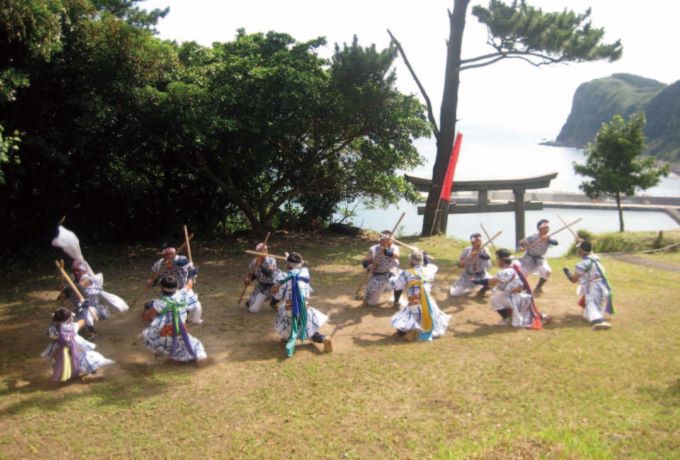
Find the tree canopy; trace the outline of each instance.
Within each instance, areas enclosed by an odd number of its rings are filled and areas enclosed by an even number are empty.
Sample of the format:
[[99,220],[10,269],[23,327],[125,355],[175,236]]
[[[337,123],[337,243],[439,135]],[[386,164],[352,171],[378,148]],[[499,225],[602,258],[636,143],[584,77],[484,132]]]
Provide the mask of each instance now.
[[0,92],[0,177],[6,180],[0,183],[0,216],[15,225],[0,232],[6,243],[45,236],[62,215],[83,234],[102,239],[128,239],[158,237],[186,223],[200,232],[241,228],[262,229],[285,223],[299,225],[327,222],[341,202],[362,199],[393,202],[402,197],[415,198],[414,189],[395,173],[419,164],[421,159],[411,141],[428,133],[422,105],[413,97],[397,92],[393,67],[395,48],[362,47],[356,38],[349,44],[337,45],[331,59],[320,58],[318,48],[326,43],[323,37],[300,43],[287,34],[238,32],[235,40],[206,47],[191,42],[180,44],[157,39],[153,28],[168,10],[143,11],[135,0],[18,0],[0,12]]
[[621,196],[632,196],[639,190],[645,190],[658,184],[659,180],[669,174],[669,165],[657,167],[654,158],[640,156],[645,148],[645,140],[643,132],[645,121],[644,113],[639,112],[630,116],[626,122],[620,115],[614,116],[610,122],[603,124],[597,134],[595,141],[586,147],[586,161],[584,165],[574,164],[575,173],[585,176],[590,179],[581,184],[579,188],[592,198],[597,198],[603,195],[613,196],[616,200],[619,212],[620,231],[624,231],[623,213],[621,207]]

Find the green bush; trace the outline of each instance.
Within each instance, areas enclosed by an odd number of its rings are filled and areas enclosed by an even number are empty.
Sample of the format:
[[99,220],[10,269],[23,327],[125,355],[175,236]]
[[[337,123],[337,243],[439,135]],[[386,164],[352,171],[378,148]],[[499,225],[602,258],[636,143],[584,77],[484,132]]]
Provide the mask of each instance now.
[[[579,230],[577,233],[580,238],[588,240],[592,242],[594,252],[602,253],[615,252],[631,252],[657,249],[680,242],[680,231],[676,230],[664,232],[618,232],[599,234],[594,234],[586,230]],[[569,251],[569,254],[576,254],[576,248],[573,244]]]

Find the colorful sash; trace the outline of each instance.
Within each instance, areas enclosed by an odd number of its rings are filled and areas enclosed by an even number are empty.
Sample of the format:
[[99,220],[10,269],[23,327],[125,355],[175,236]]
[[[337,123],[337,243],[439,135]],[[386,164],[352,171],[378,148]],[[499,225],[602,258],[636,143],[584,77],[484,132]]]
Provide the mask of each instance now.
[[532,325],[528,328],[538,330],[542,329],[542,325],[541,314],[536,306],[531,288],[529,283],[527,279],[518,265],[513,263],[511,265],[520,279],[524,288],[531,296],[531,310],[533,318],[532,319]]
[[64,382],[80,374],[79,357],[75,342],[75,333],[73,329],[65,330],[59,325],[59,337],[57,340],[57,346],[54,352],[55,356],[55,363],[52,378],[55,381]]
[[307,277],[302,277],[297,273],[290,273],[287,277],[278,283],[283,284],[291,280],[291,302],[292,306],[291,313],[292,320],[291,325],[291,332],[285,347],[288,358],[293,355],[297,339],[304,341],[307,337],[307,313],[306,302],[298,283],[301,281],[309,283],[310,279]]
[[178,334],[182,336],[185,346],[193,358],[197,360],[197,355],[192,347],[184,324],[181,320],[179,308],[185,306],[186,302],[176,302],[167,296],[165,296],[160,299],[167,305],[158,315],[163,316],[171,312],[173,319],[173,332],[172,337],[173,337],[171,353],[170,356],[173,357],[176,353],[178,341]]
[[421,331],[419,334],[419,339],[428,341],[432,340],[433,325],[432,312],[432,307],[421,275],[414,270],[409,270],[408,273],[412,274],[415,278],[408,281],[407,284],[407,289],[418,286],[420,294],[421,318]]
[[611,315],[615,315],[615,311],[613,303],[613,291],[604,272],[597,259],[589,255],[588,258],[591,262],[591,265],[587,267],[586,271],[587,273],[594,264],[599,274],[608,290],[608,296],[607,303],[605,309],[606,312]]

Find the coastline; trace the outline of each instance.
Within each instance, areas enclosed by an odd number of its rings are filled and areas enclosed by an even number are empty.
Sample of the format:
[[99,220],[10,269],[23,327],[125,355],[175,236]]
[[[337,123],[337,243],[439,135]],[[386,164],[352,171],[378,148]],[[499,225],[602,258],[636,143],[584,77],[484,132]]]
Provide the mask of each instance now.
[[[561,143],[555,140],[545,140],[538,143],[539,145],[551,147],[558,147],[569,148],[584,149],[584,146],[577,146]],[[652,156],[652,157],[656,159],[658,163],[663,164],[669,164],[672,173],[680,175],[680,162],[670,162],[662,160]]]

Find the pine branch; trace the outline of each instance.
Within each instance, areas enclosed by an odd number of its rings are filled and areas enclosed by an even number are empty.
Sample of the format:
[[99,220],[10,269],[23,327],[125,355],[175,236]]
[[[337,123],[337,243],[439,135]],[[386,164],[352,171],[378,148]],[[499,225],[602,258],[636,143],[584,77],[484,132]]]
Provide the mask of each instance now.
[[415,73],[400,43],[388,28],[387,31],[398,50],[412,76],[419,88],[425,100],[427,108],[429,120],[436,138],[439,139],[439,129],[436,122],[429,96]]

